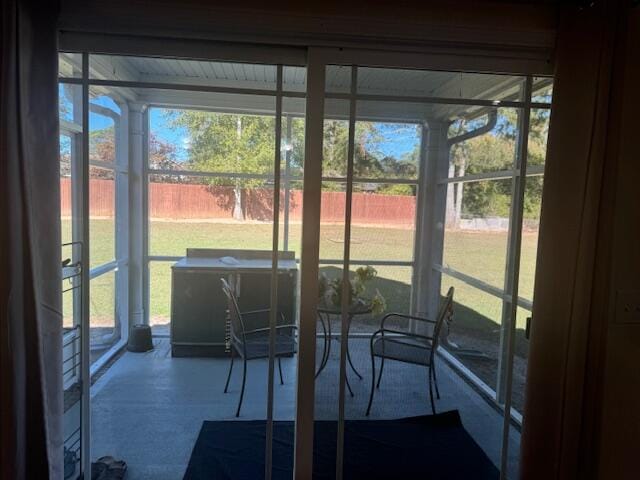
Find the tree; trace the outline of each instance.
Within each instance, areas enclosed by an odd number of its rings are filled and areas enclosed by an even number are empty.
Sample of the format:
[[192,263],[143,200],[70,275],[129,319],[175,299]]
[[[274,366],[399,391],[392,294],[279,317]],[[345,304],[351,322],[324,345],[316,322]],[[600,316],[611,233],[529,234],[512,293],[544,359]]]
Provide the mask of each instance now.
[[[170,113],[172,126],[187,128],[191,142],[190,156],[188,162],[197,170],[225,173],[250,174],[268,174],[273,172],[275,140],[275,117],[244,115],[239,115],[187,110]],[[219,177],[211,179],[211,185],[234,185],[233,217],[237,219],[244,219],[241,197],[242,189],[264,185],[264,180],[238,177],[231,179]]]
[[[454,145],[450,152],[450,176],[460,176],[512,169],[515,157],[518,133],[518,117],[516,109],[500,109],[497,125],[492,132]],[[508,216],[511,202],[511,180],[485,180],[485,181],[451,184],[448,197],[448,222],[457,225],[462,216]],[[546,141],[548,130],[549,110],[535,109],[531,111],[528,150],[528,166],[543,165],[546,153]],[[524,200],[524,218],[538,219],[542,195],[542,177],[528,177]],[[483,118],[474,121],[458,120],[450,125],[449,138],[478,127],[483,123]]]
[[[417,174],[419,159],[419,145],[415,145],[413,150],[399,159],[391,155],[386,155],[382,150],[382,144],[391,139],[397,140],[406,136],[416,136],[416,130],[419,126],[363,121],[359,121],[355,123],[354,144],[354,174],[359,177],[372,178],[414,178]],[[332,177],[345,177],[347,172],[348,134],[348,122],[334,119],[324,121],[323,162],[323,176]]]
[[[161,170],[177,170],[181,169],[181,165],[177,160],[176,146],[172,143],[163,140],[151,131],[149,138],[148,160],[150,169]],[[164,182],[171,183],[190,183],[189,178],[181,175],[163,174],[153,174],[153,181],[160,183]]]
[[[90,131],[89,138],[89,160],[92,162],[98,161],[113,164],[115,161],[115,135],[113,125],[102,129],[94,130]],[[93,166],[90,166],[90,178],[94,179],[96,178],[112,180],[115,178],[112,170]]]
[[[89,146],[90,144],[90,160],[114,164],[115,160],[115,134],[113,125],[102,129],[94,130],[90,133]],[[176,159],[176,149],[174,145],[159,138],[154,133],[150,133],[149,142],[149,167],[153,169],[170,170],[179,168],[179,164]],[[91,168],[91,174],[92,178],[101,178],[112,179],[114,174],[110,170],[99,168]],[[154,175],[154,181],[167,182],[175,182],[177,176],[169,175]],[[70,148],[66,145],[69,142],[65,140],[63,153]]]

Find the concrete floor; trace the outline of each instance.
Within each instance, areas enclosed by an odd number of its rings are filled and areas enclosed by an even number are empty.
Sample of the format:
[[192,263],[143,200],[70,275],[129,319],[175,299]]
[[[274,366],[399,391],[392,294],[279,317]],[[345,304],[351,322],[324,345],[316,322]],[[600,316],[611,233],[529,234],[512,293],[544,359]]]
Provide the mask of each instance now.
[[[228,359],[198,358],[171,358],[168,338],[155,338],[156,350],[142,354],[127,352],[101,376],[91,389],[92,407],[92,460],[107,454],[125,460],[129,467],[127,479],[182,479],[202,423],[206,420],[234,420],[241,380],[241,369],[236,366],[228,394],[223,393],[228,365]],[[439,362],[437,370],[441,396],[436,405],[438,411],[458,409],[467,430],[495,464],[499,465],[502,424],[502,417],[473,389],[443,362]],[[371,418],[393,418],[430,413],[427,390],[427,373],[425,368],[387,361],[380,389],[375,394]],[[353,362],[365,379],[360,380],[348,369],[354,397],[347,396],[345,406],[347,419],[363,418],[368,400],[371,370],[367,339],[350,339]],[[249,361],[246,390],[240,420],[266,419],[267,360]],[[331,360],[316,382],[316,419],[336,419],[338,410],[338,344],[334,343]],[[276,420],[293,420],[295,409],[295,384],[296,358],[282,359],[285,385],[275,384],[274,415]],[[509,478],[516,478],[520,435],[513,427],[509,445]]]

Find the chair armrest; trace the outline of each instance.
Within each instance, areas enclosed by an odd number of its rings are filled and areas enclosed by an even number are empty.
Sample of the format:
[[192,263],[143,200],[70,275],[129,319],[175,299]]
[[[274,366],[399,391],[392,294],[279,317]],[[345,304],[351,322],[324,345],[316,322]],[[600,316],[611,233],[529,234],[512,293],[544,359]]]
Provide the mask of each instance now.
[[389,333],[405,337],[422,339],[426,340],[433,341],[433,337],[431,336],[418,334],[404,331],[385,328],[381,328],[372,334],[371,341],[373,342],[374,338],[379,335],[383,337],[385,333]]
[[384,326],[387,319],[391,317],[396,317],[408,319],[413,320],[422,321],[422,322],[435,324],[436,321],[422,317],[399,313],[389,313],[382,318],[381,323],[381,329],[384,329]]
[[262,309],[250,311],[242,312],[241,313],[242,316],[249,315],[261,314],[270,312],[271,309],[269,308],[265,309]]
[[[253,334],[266,332],[270,331],[271,327],[264,327],[266,328],[261,328],[245,331],[245,335],[249,335]],[[277,330],[286,329],[295,329],[299,328],[295,325],[279,325],[275,326],[276,331]]]

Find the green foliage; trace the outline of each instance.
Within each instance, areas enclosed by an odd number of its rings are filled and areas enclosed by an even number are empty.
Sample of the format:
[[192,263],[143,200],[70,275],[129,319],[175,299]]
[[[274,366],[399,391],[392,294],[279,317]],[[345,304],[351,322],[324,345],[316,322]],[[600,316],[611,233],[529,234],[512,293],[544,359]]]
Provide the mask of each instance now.
[[464,199],[462,207],[463,215],[474,217],[508,217],[510,208],[510,187],[511,181],[484,181],[465,184],[464,189]]
[[[189,132],[191,143],[190,155],[188,162],[193,170],[216,172],[248,174],[268,174],[273,172],[274,165],[275,131],[275,118],[270,116],[236,115],[190,110],[170,112],[170,122],[172,126],[185,128]],[[233,185],[251,188],[262,185],[264,181],[253,179],[233,179]],[[221,178],[214,178],[210,181],[214,184],[229,184],[229,179]]]
[[[270,116],[238,115],[209,112],[176,110],[168,113],[170,125],[187,129],[191,142],[188,168],[213,172],[234,172],[244,174],[268,174],[273,172],[275,140],[275,119]],[[381,145],[396,135],[417,135],[418,125],[400,125],[357,121],[354,136],[354,175],[368,178],[417,178],[420,153],[418,144],[413,150],[400,158],[384,155]],[[477,174],[511,169],[515,158],[518,132],[518,110],[505,108],[499,110],[498,121],[493,131],[453,146],[450,154],[451,164],[456,176]],[[488,180],[466,183],[462,188],[462,216],[508,216],[511,200],[511,180]],[[323,156],[323,175],[327,177],[345,177],[347,172],[348,124],[345,120],[327,119],[324,123]],[[528,165],[542,165],[545,159],[549,112],[545,110],[531,110]],[[283,161],[288,154],[291,174],[298,175],[303,172],[304,144],[304,118],[293,118],[291,122],[291,142],[287,145],[283,140]],[[525,196],[525,218],[535,218],[539,216],[542,187],[542,179],[530,178]],[[474,120],[458,120],[451,124],[449,136],[454,137],[482,125],[486,120],[482,117]],[[215,178],[210,183],[221,185],[233,185],[238,189],[264,186],[264,180]],[[396,195],[415,195],[415,187],[410,185],[374,185],[377,192]],[[327,183],[323,185],[326,191],[343,189],[341,184]]]
[[[506,170],[510,170],[513,166],[516,155],[518,117],[516,109],[499,109],[497,126],[491,132],[454,145],[451,150],[450,159],[457,176],[477,174]],[[508,216],[511,202],[512,180],[489,180],[465,183],[462,188],[462,215],[467,217]],[[544,165],[548,128],[549,110],[531,110],[528,152],[528,166]],[[539,218],[542,193],[542,177],[528,177],[524,201],[524,218],[535,219]],[[449,137],[453,137],[474,129],[483,124],[485,119],[467,122],[460,120],[453,123],[449,131]]]
[[[354,274],[350,275],[349,288],[349,305],[359,307],[370,308],[374,314],[381,314],[386,308],[386,300],[377,288],[373,295],[369,296],[367,290],[367,285],[371,283],[377,276],[377,270],[370,266],[356,268]],[[343,279],[341,275],[331,279],[322,273],[319,280],[319,297],[322,302],[339,308],[342,304],[343,284]]]
[[[385,140],[393,140],[395,136],[417,135],[417,125],[401,125],[362,121],[358,121],[355,126],[354,141],[354,174],[359,177],[374,178],[413,178],[417,177],[419,159],[419,144],[415,147],[413,151],[399,159],[395,157],[383,154],[380,147]],[[323,175],[330,177],[346,177],[348,145],[348,122],[341,120],[325,120],[324,125],[323,154]]]
[[416,189],[415,185],[399,184],[389,184],[385,185],[381,185],[376,192],[381,193],[388,195],[415,195]]

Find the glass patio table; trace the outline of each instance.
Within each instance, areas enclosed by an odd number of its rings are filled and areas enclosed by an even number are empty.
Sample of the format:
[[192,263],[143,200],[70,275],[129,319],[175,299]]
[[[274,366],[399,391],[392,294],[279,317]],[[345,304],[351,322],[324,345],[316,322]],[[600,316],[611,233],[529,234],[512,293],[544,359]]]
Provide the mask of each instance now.
[[[322,327],[323,335],[323,352],[321,362],[315,376],[317,378],[327,364],[330,356],[332,335],[331,328],[331,316],[341,316],[341,309],[331,305],[319,304],[317,311],[319,320]],[[363,303],[358,303],[351,306],[347,314],[347,360],[350,367],[355,374],[362,380],[362,375],[358,372],[353,363],[351,358],[348,339],[352,321],[356,316],[371,314],[372,310],[370,305]],[[353,398],[354,395],[348,380],[348,376],[345,376],[346,384],[350,394]]]

